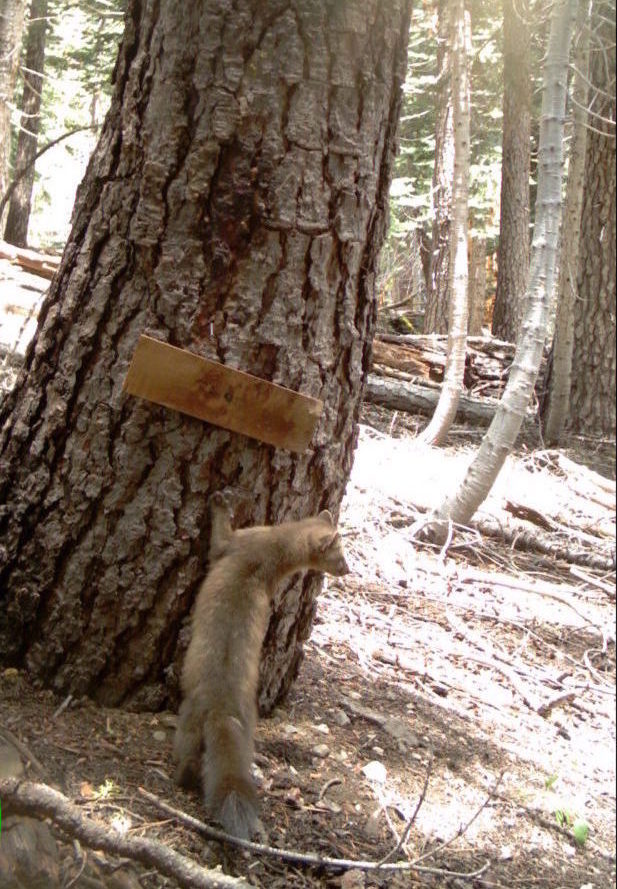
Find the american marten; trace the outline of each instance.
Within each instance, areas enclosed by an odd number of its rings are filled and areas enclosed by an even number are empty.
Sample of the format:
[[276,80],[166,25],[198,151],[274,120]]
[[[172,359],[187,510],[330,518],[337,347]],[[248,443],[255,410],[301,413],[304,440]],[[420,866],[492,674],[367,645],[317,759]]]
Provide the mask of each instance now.
[[192,634],[184,662],[181,683],[183,696],[174,744],[178,783],[186,787],[199,785],[200,772],[206,806],[229,834],[248,839],[257,825],[257,794],[251,775],[257,714],[257,690],[261,648],[270,617],[270,606],[278,585],[285,577],[305,568],[340,576],[349,572],[339,535],[330,513],[326,509],[314,517],[270,527],[259,526],[233,531],[224,495],[217,493],[210,499],[211,533],[209,553],[209,572],[199,591],[192,620]]

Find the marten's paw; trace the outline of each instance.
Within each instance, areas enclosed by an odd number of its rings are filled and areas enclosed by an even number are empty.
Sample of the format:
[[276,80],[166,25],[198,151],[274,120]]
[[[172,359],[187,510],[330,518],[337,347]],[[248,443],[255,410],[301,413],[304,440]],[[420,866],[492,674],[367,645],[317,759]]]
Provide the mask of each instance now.
[[236,791],[231,791],[225,798],[217,814],[217,819],[228,833],[241,839],[249,840],[258,828],[259,822],[257,809],[252,799],[245,796]]

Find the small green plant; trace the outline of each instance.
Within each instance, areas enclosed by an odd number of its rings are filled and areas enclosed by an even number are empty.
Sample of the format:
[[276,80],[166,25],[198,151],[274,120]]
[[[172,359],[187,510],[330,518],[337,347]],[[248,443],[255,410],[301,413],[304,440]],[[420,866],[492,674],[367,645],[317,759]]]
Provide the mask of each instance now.
[[553,774],[548,776],[545,780],[545,789],[549,790],[553,789],[558,779],[558,774]]
[[560,826],[570,830],[577,845],[583,847],[588,838],[590,829],[589,824],[582,818],[578,817],[570,811],[563,809],[555,809],[555,815],[556,821]]
[[572,833],[577,844],[582,847],[587,840],[590,828],[587,822],[583,819],[577,818],[572,825]]

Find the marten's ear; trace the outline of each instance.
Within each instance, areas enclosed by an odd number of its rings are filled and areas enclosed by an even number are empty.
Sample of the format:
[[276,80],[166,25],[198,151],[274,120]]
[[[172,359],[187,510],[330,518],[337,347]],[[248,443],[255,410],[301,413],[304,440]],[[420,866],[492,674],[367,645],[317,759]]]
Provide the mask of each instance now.
[[334,523],[333,518],[329,510],[324,510],[319,513],[318,518],[327,523],[332,527],[334,527]]

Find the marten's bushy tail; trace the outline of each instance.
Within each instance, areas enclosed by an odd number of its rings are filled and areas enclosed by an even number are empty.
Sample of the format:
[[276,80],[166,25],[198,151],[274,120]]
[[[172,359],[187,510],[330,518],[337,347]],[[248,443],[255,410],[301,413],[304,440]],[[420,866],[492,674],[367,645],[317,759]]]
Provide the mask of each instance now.
[[235,716],[211,714],[206,717],[204,728],[204,746],[202,780],[206,805],[214,817],[221,823],[226,832],[243,839],[249,839],[257,826],[258,818],[258,797],[250,774],[253,742],[251,734]]

